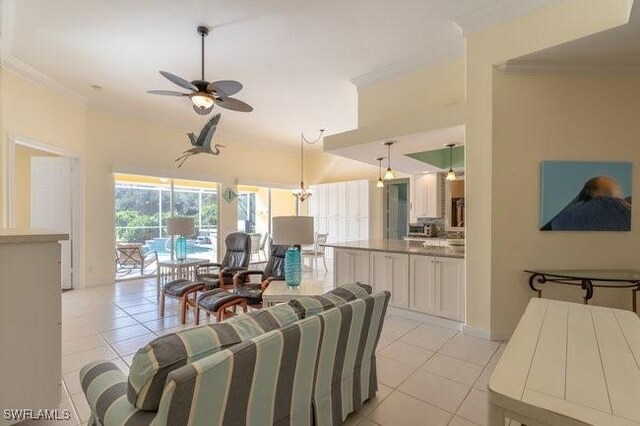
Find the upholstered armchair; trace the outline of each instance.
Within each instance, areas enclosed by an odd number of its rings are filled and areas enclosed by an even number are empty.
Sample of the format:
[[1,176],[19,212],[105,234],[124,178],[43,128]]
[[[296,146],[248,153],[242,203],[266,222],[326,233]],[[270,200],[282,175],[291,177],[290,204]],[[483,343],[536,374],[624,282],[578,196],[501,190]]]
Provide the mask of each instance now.
[[251,252],[251,240],[248,234],[241,232],[235,232],[228,235],[225,239],[226,253],[221,263],[209,263],[196,268],[196,280],[180,279],[169,282],[162,289],[160,304],[160,315],[164,317],[165,305],[165,296],[180,300],[181,323],[185,324],[188,307],[196,307],[196,296],[199,291],[214,289],[218,287],[233,287],[233,275],[248,268]]
[[[247,270],[238,272],[233,278],[233,291],[230,292],[221,288],[216,288],[202,293],[197,297],[196,316],[196,325],[199,321],[199,309],[204,310],[209,317],[212,312],[216,315],[219,322],[229,315],[233,315],[240,306],[246,313],[248,305],[257,309],[262,308],[262,295],[272,281],[284,281],[284,260],[288,246],[278,245],[272,245],[269,258],[264,270]],[[260,275],[260,282],[251,282],[251,276]],[[234,311],[229,313],[228,308]]]

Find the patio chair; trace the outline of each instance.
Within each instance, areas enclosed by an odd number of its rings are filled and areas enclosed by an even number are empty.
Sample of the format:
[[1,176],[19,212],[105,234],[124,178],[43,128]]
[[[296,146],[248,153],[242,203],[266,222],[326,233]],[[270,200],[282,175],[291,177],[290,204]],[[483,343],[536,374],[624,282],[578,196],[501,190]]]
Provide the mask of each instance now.
[[260,254],[261,250],[261,246],[262,234],[258,233],[251,233],[250,235],[249,233],[251,240],[251,259],[253,260],[254,255],[257,255],[258,261],[259,263],[261,260]]
[[141,243],[117,243],[115,248],[116,260],[116,271],[120,272],[124,270],[130,270],[140,268],[140,274],[144,276],[144,269],[153,263],[158,261],[157,251],[153,251],[147,252]]
[[323,245],[327,243],[328,233],[317,233],[315,238],[315,242],[311,248],[303,248],[301,253],[303,258],[308,257],[312,259],[311,266],[315,271],[317,275],[318,272],[318,258],[322,258],[323,264],[324,264],[325,272],[328,272],[326,261],[326,247]]

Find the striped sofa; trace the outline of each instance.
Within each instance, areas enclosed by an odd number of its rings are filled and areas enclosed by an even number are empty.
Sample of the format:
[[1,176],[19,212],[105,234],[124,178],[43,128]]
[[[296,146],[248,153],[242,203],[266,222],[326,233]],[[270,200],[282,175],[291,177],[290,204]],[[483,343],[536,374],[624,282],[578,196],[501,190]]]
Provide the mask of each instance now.
[[377,384],[375,352],[390,295],[387,291],[371,295],[371,287],[360,284],[349,284],[320,296],[296,299],[288,303],[232,318],[222,323],[196,327],[160,337],[139,350],[135,355],[128,378],[111,362],[94,362],[84,367],[80,374],[81,383],[92,412],[90,425],[277,425],[340,425],[347,416],[376,394]]

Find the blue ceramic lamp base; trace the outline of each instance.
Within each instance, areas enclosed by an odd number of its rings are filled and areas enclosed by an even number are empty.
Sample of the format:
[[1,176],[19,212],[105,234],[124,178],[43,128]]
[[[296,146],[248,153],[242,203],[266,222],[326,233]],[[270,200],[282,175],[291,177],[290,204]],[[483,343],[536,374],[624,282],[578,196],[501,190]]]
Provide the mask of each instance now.
[[187,256],[187,241],[185,237],[183,236],[178,236],[175,240],[174,244],[175,246],[175,256],[176,260],[181,261],[182,261],[186,260]]
[[298,286],[301,281],[301,255],[300,250],[296,247],[292,246],[287,249],[285,256],[285,280],[288,286]]

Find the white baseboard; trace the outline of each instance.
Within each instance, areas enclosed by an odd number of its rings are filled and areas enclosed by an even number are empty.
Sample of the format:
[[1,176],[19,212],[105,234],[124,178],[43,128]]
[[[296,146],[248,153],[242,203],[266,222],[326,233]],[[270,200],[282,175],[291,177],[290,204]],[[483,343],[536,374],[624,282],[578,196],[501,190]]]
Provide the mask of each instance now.
[[463,325],[463,333],[467,335],[493,341],[508,341],[511,336],[512,332],[498,332],[492,331],[488,329],[476,327],[468,325]]
[[400,308],[388,307],[387,312],[389,314],[403,317],[409,319],[429,324],[438,326],[457,330],[462,331],[463,327],[463,324],[455,321],[446,319],[439,317],[412,311],[405,310]]

